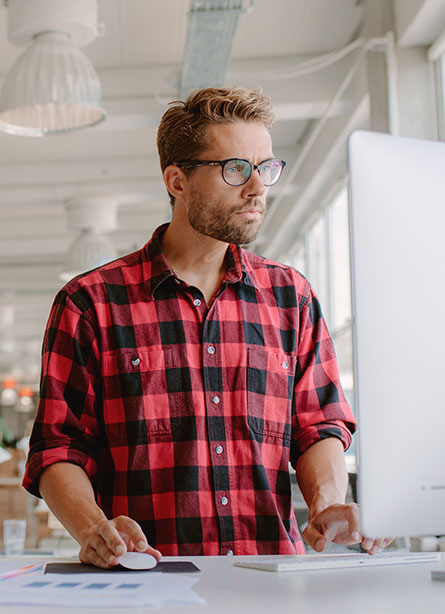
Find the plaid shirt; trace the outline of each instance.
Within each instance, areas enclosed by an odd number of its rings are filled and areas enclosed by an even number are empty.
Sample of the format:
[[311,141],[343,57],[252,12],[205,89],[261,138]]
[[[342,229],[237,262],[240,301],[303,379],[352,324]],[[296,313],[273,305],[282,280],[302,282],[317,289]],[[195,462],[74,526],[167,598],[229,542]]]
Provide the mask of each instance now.
[[150,543],[165,555],[282,554],[305,553],[292,508],[289,468],[312,443],[334,435],[347,447],[356,424],[340,387],[334,350],[316,298],[308,282],[297,271],[230,245],[226,254],[226,273],[209,309],[200,290],[179,280],[163,258],[159,238],[166,226],[160,227],[143,249],[71,280],[57,295],[48,322],[43,348],[41,399],[31,441],[24,486],[38,496],[38,480],[43,468],[61,460],[80,465],[91,478],[99,505],[109,518],[124,514],[139,522]]

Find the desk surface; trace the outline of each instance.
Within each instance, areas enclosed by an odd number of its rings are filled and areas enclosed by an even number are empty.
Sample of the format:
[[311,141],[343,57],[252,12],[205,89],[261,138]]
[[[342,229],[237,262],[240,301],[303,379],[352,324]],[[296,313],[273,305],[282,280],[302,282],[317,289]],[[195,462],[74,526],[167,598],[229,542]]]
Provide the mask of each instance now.
[[[445,569],[445,557],[443,554],[441,564],[417,564],[386,566],[375,568],[342,569],[281,574],[250,569],[233,567],[233,562],[239,557],[182,557],[193,562],[202,570],[199,583],[195,587],[196,592],[207,601],[205,606],[179,606],[157,609],[164,614],[269,614],[344,614],[348,612],[359,612],[363,614],[432,614],[445,612],[445,582],[432,581],[430,575],[431,569]],[[0,606],[0,614],[49,614],[50,608]],[[82,614],[103,614],[104,610],[83,608]],[[116,614],[130,614],[131,609],[121,610],[109,610]],[[63,612],[75,613],[75,608],[65,608]],[[181,557],[174,557],[170,560],[181,560]],[[25,560],[18,560],[19,567]],[[47,560],[68,560],[51,558]]]

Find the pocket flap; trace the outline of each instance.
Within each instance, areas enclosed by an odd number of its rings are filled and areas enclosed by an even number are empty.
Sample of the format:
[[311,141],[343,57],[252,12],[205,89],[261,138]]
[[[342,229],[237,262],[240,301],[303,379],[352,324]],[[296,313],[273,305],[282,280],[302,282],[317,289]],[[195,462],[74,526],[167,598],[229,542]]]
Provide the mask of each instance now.
[[114,354],[110,354],[103,357],[103,370],[105,375],[112,374],[138,372],[142,372],[163,369],[172,365],[172,361],[171,350],[148,350],[143,351],[137,350],[127,350]]

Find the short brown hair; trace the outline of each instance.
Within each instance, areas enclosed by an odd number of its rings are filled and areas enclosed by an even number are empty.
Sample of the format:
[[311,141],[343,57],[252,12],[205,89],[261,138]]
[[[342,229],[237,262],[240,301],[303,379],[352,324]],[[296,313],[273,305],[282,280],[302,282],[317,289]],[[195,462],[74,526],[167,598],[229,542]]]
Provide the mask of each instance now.
[[164,113],[159,126],[157,136],[157,144],[162,172],[167,166],[183,160],[197,159],[202,152],[207,146],[207,128],[216,123],[228,123],[236,121],[260,121],[269,129],[275,120],[272,109],[272,105],[269,97],[258,90],[254,90],[240,87],[230,88],[206,88],[191,92],[185,101],[174,101],[170,103],[170,108]]

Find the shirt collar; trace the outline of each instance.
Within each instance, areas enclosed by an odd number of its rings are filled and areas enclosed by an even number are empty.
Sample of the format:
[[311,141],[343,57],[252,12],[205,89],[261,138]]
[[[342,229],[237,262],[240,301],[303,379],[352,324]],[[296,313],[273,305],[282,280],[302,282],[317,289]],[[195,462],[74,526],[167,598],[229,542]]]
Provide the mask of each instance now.
[[257,283],[252,271],[248,271],[248,264],[245,250],[239,246],[232,244],[230,244],[226,253],[226,258],[227,264],[226,273],[223,281],[227,281],[229,283],[234,283],[238,282],[245,283],[248,285],[256,287]]
[[154,231],[150,240],[143,248],[143,276],[145,285],[151,297],[154,298],[154,294],[156,290],[166,279],[175,277],[174,272],[168,264],[162,252],[161,245],[161,239],[169,224],[167,223],[160,226]]
[[[143,254],[143,277],[147,290],[152,298],[160,285],[170,278],[177,280],[175,273],[169,265],[162,252],[161,243],[161,239],[169,224],[165,223],[157,228],[153,233],[151,238],[142,250]],[[239,246],[233,244],[229,244],[226,254],[226,272],[222,282],[233,283],[241,282],[254,287],[258,285],[252,270],[248,266],[246,260],[246,252]]]

